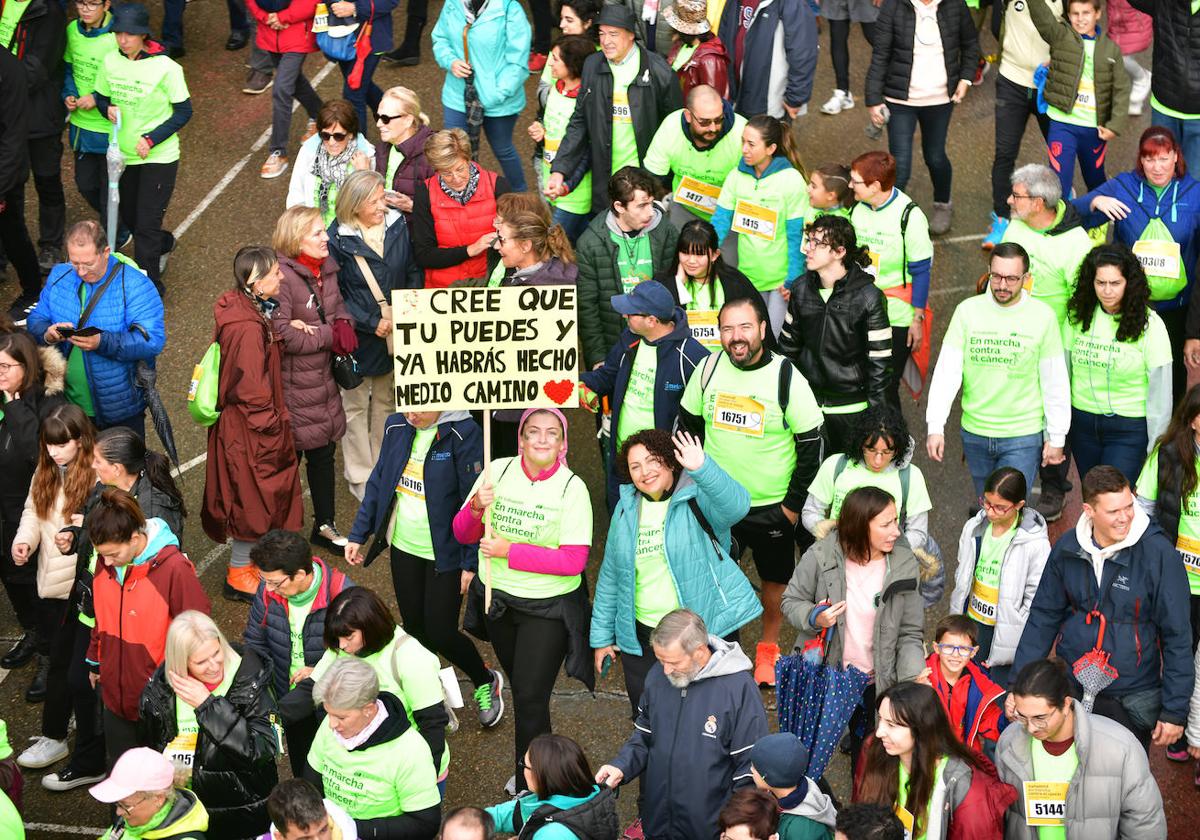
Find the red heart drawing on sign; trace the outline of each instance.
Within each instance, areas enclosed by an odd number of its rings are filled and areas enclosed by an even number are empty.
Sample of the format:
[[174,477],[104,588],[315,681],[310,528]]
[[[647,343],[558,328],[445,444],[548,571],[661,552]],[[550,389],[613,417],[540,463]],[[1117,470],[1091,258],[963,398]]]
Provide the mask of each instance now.
[[550,381],[543,384],[543,392],[558,405],[563,405],[569,400],[573,393],[575,388],[574,383],[569,380],[561,380],[557,381]]

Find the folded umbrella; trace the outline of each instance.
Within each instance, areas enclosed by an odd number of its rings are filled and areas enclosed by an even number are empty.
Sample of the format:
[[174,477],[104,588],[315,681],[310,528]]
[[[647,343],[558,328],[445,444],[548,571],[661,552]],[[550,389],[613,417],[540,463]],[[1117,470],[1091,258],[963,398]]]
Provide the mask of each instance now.
[[1094,616],[1099,619],[1099,627],[1095,647],[1081,656],[1072,666],[1074,675],[1084,691],[1082,703],[1086,711],[1091,712],[1097,695],[1115,681],[1119,675],[1115,667],[1109,663],[1110,654],[1102,649],[1106,623],[1105,615],[1094,609],[1086,616],[1085,623],[1090,624]]
[[163,445],[166,454],[178,470],[180,463],[171,422],[164,404],[156,386],[157,373],[155,368],[145,360],[139,360],[135,367],[134,381],[136,386],[141,388],[150,411],[154,429]]

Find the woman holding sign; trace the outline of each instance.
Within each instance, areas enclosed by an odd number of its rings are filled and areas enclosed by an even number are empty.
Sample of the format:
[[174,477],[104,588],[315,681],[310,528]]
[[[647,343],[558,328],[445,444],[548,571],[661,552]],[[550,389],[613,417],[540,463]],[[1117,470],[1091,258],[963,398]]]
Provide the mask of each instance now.
[[978,646],[975,661],[988,669],[992,680],[1002,686],[1007,685],[1010,668],[1051,548],[1044,518],[1035,510],[1026,506],[1026,479],[1019,470],[1006,466],[996,470],[986,479],[980,511],[965,524],[960,535],[955,586],[949,604],[950,613],[965,615],[976,623]]
[[[1093,228],[1111,223],[1115,240],[1131,247],[1145,270],[1150,287],[1151,304],[1165,324],[1174,349],[1183,344],[1185,318],[1200,256],[1200,183],[1187,173],[1181,147],[1170,129],[1152,125],[1144,131],[1140,139],[1137,162],[1131,171],[1118,174],[1091,192],[1069,202],[1081,213],[1084,227]],[[1182,396],[1186,379],[1184,363],[1193,368],[1200,367],[1200,336],[1193,336],[1173,365],[1173,394]]]
[[508,787],[513,794],[522,775],[521,760],[534,737],[551,731],[550,698],[557,674],[566,660],[568,673],[592,689],[594,680],[588,634],[590,607],[583,575],[592,541],[592,510],[587,486],[566,466],[567,420],[558,409],[526,409],[518,426],[518,457],[498,459],[490,465],[489,473],[479,478],[453,523],[456,538],[463,544],[480,543],[479,574],[472,582],[465,623],[474,635],[489,638],[512,688],[515,722],[515,773]]
[[1108,718],[1086,712],[1079,701],[1071,697],[1071,683],[1063,660],[1035,660],[1021,670],[1006,701],[1006,714],[1013,723],[1001,734],[996,751],[996,768],[1001,780],[1015,788],[1018,795],[1005,817],[1008,838],[1149,838],[1167,838],[1167,827],[1161,796],[1144,750],[1126,728]]
[[806,176],[790,127],[769,115],[758,115],[748,121],[742,135],[742,161],[725,179],[712,221],[720,243],[731,233],[737,236],[738,267],[762,294],[767,304],[771,334],[778,335],[783,326],[787,305],[784,288],[805,271],[802,244],[804,221],[809,209]]
[[239,656],[208,614],[190,610],[175,616],[166,632],[165,663],[157,669],[142,692],[139,707],[139,736],[142,743],[162,752],[175,764],[177,786],[193,790],[204,804],[209,817],[208,832],[211,837],[256,838],[270,825],[265,802],[277,780],[276,758],[280,748],[275,722],[275,703],[270,690],[270,663],[246,647]]
[[1148,308],[1150,290],[1143,269],[1134,253],[1120,243],[1095,247],[1082,262],[1077,283],[1067,306],[1067,317],[1063,326],[1063,344],[1071,375],[1072,416],[1068,442],[1080,477],[1099,464],[1117,466],[1131,483],[1136,480],[1149,446],[1165,429],[1172,410],[1171,364],[1172,352],[1168,333],[1159,315]]

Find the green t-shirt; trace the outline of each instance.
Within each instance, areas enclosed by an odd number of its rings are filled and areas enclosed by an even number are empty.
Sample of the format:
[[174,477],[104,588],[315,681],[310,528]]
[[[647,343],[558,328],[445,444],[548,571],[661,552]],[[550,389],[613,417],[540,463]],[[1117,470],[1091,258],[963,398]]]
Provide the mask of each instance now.
[[713,353],[721,349],[718,321],[719,311],[726,299],[723,285],[715,273],[703,284],[688,279],[685,284],[687,299],[683,306],[687,314],[688,326],[693,338]]
[[[163,749],[163,754],[179,769],[190,771],[194,769],[195,754],[200,727],[193,708],[178,698],[175,699],[176,735]],[[226,656],[222,681],[211,693],[217,696],[224,696],[228,691],[240,666],[241,658],[231,649]]]
[[655,627],[664,615],[680,607],[675,584],[667,560],[664,539],[664,531],[669,499],[656,502],[643,498],[640,505],[637,542],[635,552],[636,581],[635,588],[635,620],[646,627]]
[[1117,415],[1133,418],[1145,417],[1150,371],[1172,363],[1170,341],[1165,327],[1159,315],[1150,309],[1148,326],[1139,338],[1132,342],[1118,342],[1115,337],[1120,322],[1097,305],[1089,329],[1085,332],[1068,317],[1063,325],[1062,335],[1063,347],[1070,361],[1072,405],[1079,410],[1101,415]]
[[[584,482],[563,464],[548,478],[534,482],[526,475],[519,457],[494,460],[490,471],[494,481],[495,500],[492,505],[491,520],[493,531],[511,542],[558,549],[562,545],[592,545],[592,514],[590,497]],[[564,576],[511,569],[506,558],[487,557],[481,548],[479,562],[481,579],[490,573],[493,588],[521,598],[540,599],[565,595],[575,591],[580,585],[580,575]],[[474,496],[483,479],[481,474],[467,498]]]
[[164,54],[129,60],[119,50],[105,55],[95,79],[95,90],[110,99],[120,110],[122,123],[117,138],[127,166],[145,163],[169,163],[179,160],[179,140],[177,132],[151,148],[145,160],[137,155],[136,146],[141,138],[171,118],[174,103],[180,103],[190,98],[182,67]]
[[943,341],[943,354],[947,347],[959,348],[963,361],[962,390],[962,427],[971,433],[987,437],[1014,437],[1039,433],[1044,429],[1044,412],[1040,372],[1041,361],[1062,354],[1060,332],[1054,313],[1042,303],[1025,295],[1016,303],[1002,308],[986,294],[965,299],[955,310]]
[[685,134],[682,109],[667,116],[656,132],[647,151],[643,164],[646,169],[661,177],[672,173],[672,200],[700,218],[709,221],[717,207],[722,185],[741,160],[741,139],[746,119],[740,115],[735,115],[732,128],[711,147],[701,150],[696,148]]
[[617,64],[610,61],[609,65],[613,78],[612,129],[612,173],[627,165],[636,166],[640,165],[640,157],[638,152],[636,135],[632,121],[632,113],[628,98],[628,88],[637,76],[640,65],[639,50],[635,44],[622,63]]
[[287,605],[290,639],[290,651],[289,678],[294,678],[297,673],[306,667],[304,645],[303,631],[322,581],[321,567],[314,563],[313,570],[313,580],[308,589],[304,592],[287,599]]
[[396,489],[396,512],[391,544],[398,549],[418,557],[433,560],[435,556],[426,503],[423,471],[427,454],[438,433],[437,425],[416,430],[409,459],[405,466]]
[[[1026,789],[1021,792],[1026,811],[1026,818],[1064,818],[1067,788],[1079,765],[1076,746],[1073,742],[1062,755],[1054,756],[1046,751],[1042,742],[1031,738],[1031,755],[1033,770],[1033,781],[1058,783],[1058,795],[1047,795]],[[1066,840],[1065,824],[1038,827],[1038,840]]]
[[[911,814],[907,806],[909,778],[909,774],[902,762],[897,765],[898,775],[898,787],[896,807],[898,812],[902,809]],[[942,777],[948,761],[948,757],[942,756],[936,764],[934,789],[936,789],[938,782]],[[924,832],[918,833],[913,832],[911,840],[924,840],[926,835]],[[926,804],[924,824],[928,828],[929,818],[929,805]],[[906,827],[906,837],[908,837],[908,832]]]
[[1035,230],[1016,217],[1012,218],[1005,231],[1002,241],[1020,243],[1030,256],[1030,274],[1024,287],[1036,298],[1050,306],[1060,324],[1065,320],[1067,302],[1074,290],[1081,264],[1094,245],[1086,230],[1079,225],[1056,234],[1050,234],[1061,222],[1066,210],[1066,204],[1060,201],[1055,220],[1047,231]]
[[[359,657],[374,668],[378,678],[381,692],[390,692],[401,700],[411,725],[416,729],[415,711],[444,702],[444,695],[439,674],[440,662],[437,656],[419,643],[414,637],[408,636],[402,628],[396,627],[391,642],[375,653]],[[353,656],[338,650],[326,650],[310,675],[314,682],[319,681],[334,662],[340,657]],[[442,757],[439,773],[445,773],[450,759],[448,743]],[[431,765],[432,759],[426,747],[426,754]]]
[[1084,47],[1084,65],[1073,106],[1069,112],[1061,110],[1053,105],[1049,105],[1046,113],[1050,119],[1060,123],[1093,128],[1097,127],[1097,101],[1095,87],[1094,55],[1096,42],[1094,38],[1083,38],[1082,42]]
[[[543,143],[542,168],[544,181],[549,181],[550,169],[577,103],[577,99],[559,92],[556,83],[552,81],[545,106],[542,122],[545,133]],[[591,185],[592,176],[590,170],[575,188],[566,195],[551,201],[551,205],[566,212],[585,214],[591,211],[592,190]]]
[[[94,83],[101,63],[107,55],[118,51],[115,34],[110,31],[90,37],[84,33],[82,22],[76,19],[68,24],[65,51],[63,61],[69,65],[80,98],[94,92]],[[69,113],[69,122],[78,128],[108,135],[111,131],[112,125],[97,107],[86,110],[78,109]],[[112,15],[107,13],[101,26],[107,25]]]
[[403,152],[396,146],[392,145],[389,149],[385,179],[385,189],[391,190],[395,176],[400,166],[405,160]]
[[1019,519],[1001,536],[994,536],[990,523],[985,529],[980,545],[979,555],[976,561],[975,572],[971,591],[968,598],[966,614],[975,621],[986,626],[995,626],[999,596],[1000,575],[1004,557],[1016,534]]
[[609,234],[617,250],[617,264],[621,279],[624,294],[628,294],[637,285],[653,277],[653,263],[650,238],[648,232],[642,231],[634,235],[625,235],[609,229]]
[[11,44],[16,28],[29,7],[31,0],[6,0],[0,10],[0,47],[11,50]]
[[736,166],[729,172],[722,186],[717,207],[731,211],[731,232],[738,236],[738,267],[760,292],[771,292],[789,281],[789,242],[787,232],[787,221],[805,219],[809,209],[807,187],[804,177],[791,164],[758,178]]
[[[837,519],[846,496],[855,489],[867,486],[876,487],[889,493],[896,502],[898,512],[901,505],[902,486],[899,471],[893,464],[881,472],[874,472],[862,463],[847,459],[841,472],[835,477],[838,463],[846,456],[838,454],[827,458],[821,465],[809,488],[809,493],[829,505],[828,518]],[[932,510],[932,505],[922,473],[916,466],[909,466],[909,480],[907,504],[907,515],[911,516]]]
[[[69,344],[64,390],[66,399],[80,408],[90,417],[95,417],[95,410],[88,380],[84,355],[87,351]],[[91,287],[87,282],[81,282],[79,289],[80,311],[81,316]]]
[[779,365],[791,363],[776,354],[768,363],[754,370],[742,370],[733,365],[725,353],[717,356],[712,374],[705,388],[701,390],[701,382],[709,366],[707,361],[689,378],[681,402],[681,408],[705,420],[705,452],[750,493],[752,507],[781,502],[785,498],[796,462],[794,435],[814,429],[822,424],[823,417],[806,379],[795,370],[792,375],[785,426],[779,403]]
[[[895,189],[892,198],[878,209],[865,202],[858,202],[850,209],[849,218],[855,230],[859,244],[868,248],[871,264],[867,270],[875,276],[875,286],[884,291],[903,286],[910,281],[907,264],[933,258],[933,248],[925,215],[917,206],[910,212],[903,239],[900,232],[903,214],[912,199],[899,189]],[[887,302],[889,323],[893,327],[909,327],[913,320],[913,308],[910,302],[888,295]]]
[[672,69],[678,72],[691,58],[699,44],[694,43],[692,44],[681,44],[679,49],[671,64]]
[[397,738],[368,749],[347,750],[341,745],[328,725],[321,725],[310,749],[307,763],[322,777],[324,796],[341,807],[355,820],[367,820],[422,810],[440,805],[441,800],[429,746],[416,728],[410,728]]
[[644,339],[639,342],[622,403],[617,432],[617,443],[618,449],[625,440],[638,432],[655,427],[654,408],[654,394],[658,356],[657,348]]
[[1153,109],[1158,111],[1162,114],[1183,120],[1193,120],[1200,119],[1200,111],[1193,113],[1186,113],[1163,105],[1152,93],[1151,96],[1151,104]]
[[[1180,516],[1176,549],[1184,563],[1191,595],[1200,597],[1200,487],[1180,503]],[[1156,446],[1148,457],[1138,477],[1136,488],[1137,495],[1147,500],[1157,502],[1159,494],[1158,487],[1158,462],[1159,448]],[[1200,458],[1197,458],[1197,467],[1200,468]]]

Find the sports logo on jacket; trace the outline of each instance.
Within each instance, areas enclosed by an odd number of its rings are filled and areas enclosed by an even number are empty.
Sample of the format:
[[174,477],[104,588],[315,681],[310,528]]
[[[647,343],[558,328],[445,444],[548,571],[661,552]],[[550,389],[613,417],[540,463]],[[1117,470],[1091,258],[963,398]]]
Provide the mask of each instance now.
[[709,715],[706,720],[703,726],[704,734],[709,737],[716,737],[718,726],[717,717],[714,715]]

